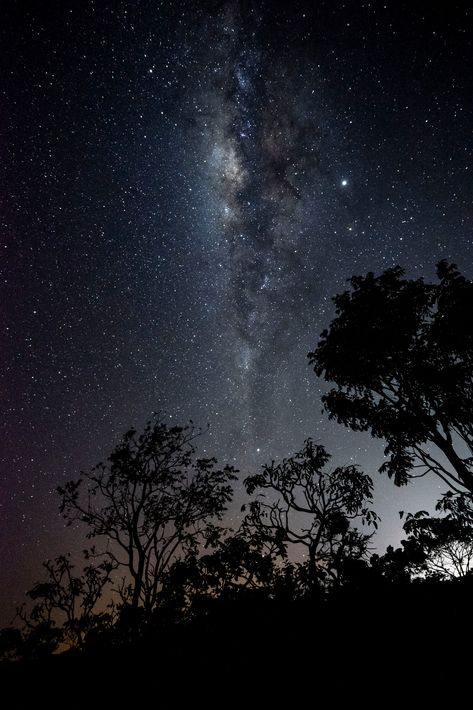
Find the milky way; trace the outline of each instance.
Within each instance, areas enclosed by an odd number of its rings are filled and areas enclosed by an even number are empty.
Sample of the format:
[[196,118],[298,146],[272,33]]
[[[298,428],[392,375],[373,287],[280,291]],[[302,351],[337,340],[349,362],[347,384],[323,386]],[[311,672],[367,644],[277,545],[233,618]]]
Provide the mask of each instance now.
[[[206,29],[215,38],[212,48],[214,71],[207,99],[210,109],[207,115],[205,136],[218,200],[221,256],[226,266],[228,315],[231,322],[236,376],[233,384],[241,400],[239,425],[256,442],[268,434],[267,418],[273,415],[277,385],[272,375],[287,359],[308,323],[303,310],[320,296],[320,286],[312,268],[307,269],[307,260],[315,254],[317,262],[324,259],[324,238],[311,248],[306,244],[309,234],[316,241],[318,236],[314,210],[326,211],[327,200],[322,194],[332,188],[321,167],[320,152],[324,125],[322,84],[317,66],[298,57],[285,55],[280,62],[274,47],[264,38],[264,18],[257,3],[227,3]],[[258,414],[262,409],[267,411],[266,419]]]

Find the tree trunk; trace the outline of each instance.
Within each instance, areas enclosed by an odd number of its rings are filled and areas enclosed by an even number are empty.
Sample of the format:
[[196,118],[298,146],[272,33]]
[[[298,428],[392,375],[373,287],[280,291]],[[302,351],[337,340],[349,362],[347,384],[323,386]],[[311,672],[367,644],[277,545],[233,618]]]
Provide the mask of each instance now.
[[140,605],[141,594],[143,586],[144,559],[140,559],[139,562],[137,572],[133,576],[134,581],[134,585],[132,599],[132,609],[137,610]]
[[473,475],[455,450],[452,443],[436,432],[433,437],[433,441],[446,457],[458,476],[459,482],[473,494]]

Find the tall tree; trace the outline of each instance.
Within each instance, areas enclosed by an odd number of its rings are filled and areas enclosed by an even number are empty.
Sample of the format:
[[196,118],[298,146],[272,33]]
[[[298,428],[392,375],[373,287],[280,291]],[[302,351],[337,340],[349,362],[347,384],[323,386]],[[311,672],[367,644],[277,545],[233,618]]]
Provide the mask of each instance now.
[[442,261],[437,266],[438,283],[428,284],[421,279],[405,279],[401,268],[395,266],[376,278],[372,273],[351,279],[352,289],[334,297],[336,316],[328,330],[323,331],[316,349],[308,355],[316,373],[335,385],[322,399],[330,417],[354,430],[371,432],[372,436],[386,440],[386,460],[381,467],[399,485],[432,471],[457,492],[473,492],[473,283],[462,276],[455,266]]
[[155,608],[166,572],[176,559],[197,554],[200,545],[210,543],[219,536],[216,522],[221,520],[232,495],[231,482],[236,478],[232,466],[216,469],[216,459],[197,458],[193,442],[199,433],[191,426],[169,426],[161,419],[155,418],[146,425],[143,433],[138,435],[135,429],[130,429],[110,456],[106,464],[101,463],[75,481],[71,481],[59,489],[62,500],[61,509],[69,524],[80,521],[89,527],[88,538],[103,538],[106,542],[106,553],[116,568],[124,570],[129,583],[121,587],[122,598],[135,609],[141,606],[148,612]]
[[317,587],[322,580],[337,581],[346,558],[359,559],[365,555],[370,535],[362,533],[352,525],[353,521],[376,526],[377,516],[369,507],[372,496],[372,480],[355,466],[344,466],[331,469],[326,467],[331,457],[324,447],[308,439],[301,451],[277,464],[273,462],[264,466],[262,472],[247,478],[245,484],[248,494],[258,494],[251,502],[245,524],[252,532],[253,538],[265,540],[270,544],[278,547],[281,555],[286,557],[289,544],[305,547],[307,558],[307,582],[311,588]]

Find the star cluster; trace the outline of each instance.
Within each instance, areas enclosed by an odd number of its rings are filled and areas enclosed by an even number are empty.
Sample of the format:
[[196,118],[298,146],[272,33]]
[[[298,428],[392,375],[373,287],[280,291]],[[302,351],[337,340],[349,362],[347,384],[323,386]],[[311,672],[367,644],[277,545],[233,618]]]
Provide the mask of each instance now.
[[[1,603],[5,616],[37,574],[40,560],[82,542],[76,529],[64,534],[54,488],[107,455],[129,424],[141,425],[155,410],[182,424],[190,418],[211,428],[201,441],[204,451],[239,466],[244,475],[266,461],[294,452],[309,435],[325,443],[340,463],[357,462],[373,475],[382,450],[368,438],[340,430],[322,414],[319,399],[323,386],[307,366],[306,355],[333,314],[331,296],[344,289],[349,276],[401,263],[409,275],[433,276],[436,260],[449,258],[471,277],[472,239],[472,23],[469,8],[460,3],[439,10],[426,2],[278,2],[242,0],[102,2],[90,0],[41,3],[7,0],[1,7],[2,87],[2,254],[0,282],[0,315],[2,327],[1,564],[5,574]],[[377,509],[385,519],[382,543],[399,533],[391,515],[400,508],[418,509],[439,492],[427,485],[397,493],[387,481],[377,479]]]

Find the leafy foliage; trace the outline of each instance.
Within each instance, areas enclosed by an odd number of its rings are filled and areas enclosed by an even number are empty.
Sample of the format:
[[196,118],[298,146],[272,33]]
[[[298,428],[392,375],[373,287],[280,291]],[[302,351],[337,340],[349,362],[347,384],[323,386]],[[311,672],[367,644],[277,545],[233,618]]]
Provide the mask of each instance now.
[[212,544],[218,539],[219,529],[214,523],[221,520],[232,495],[231,483],[235,478],[234,469],[227,465],[221,470],[215,468],[215,459],[196,458],[193,441],[198,434],[193,427],[168,426],[163,420],[155,418],[146,425],[143,433],[138,435],[135,429],[128,430],[105,464],[101,463],[76,481],[72,481],[59,489],[62,500],[61,509],[69,524],[79,521],[88,526],[88,538],[104,538],[107,544],[106,554],[115,567],[125,570],[125,581],[119,589],[123,600],[136,609],[142,605],[149,613],[156,605],[163,581],[169,567],[179,558],[196,555],[201,545]]
[[[244,524],[252,537],[263,541],[285,558],[290,544],[304,546],[308,559],[305,566],[308,584],[313,587],[324,581],[339,579],[343,561],[347,558],[360,558],[365,556],[370,535],[363,534],[351,525],[354,521],[376,527],[377,516],[369,505],[372,498],[372,480],[354,466],[338,467],[330,471],[327,467],[330,457],[324,447],[308,439],[301,451],[277,464],[264,465],[262,472],[246,479],[245,484],[249,494],[260,493],[249,505],[249,511]],[[270,493],[269,501],[263,491]]]
[[407,515],[404,529],[407,534],[407,539],[404,543],[407,549],[415,550],[417,555],[417,564],[412,565],[414,571],[439,579],[453,579],[473,575],[473,501],[469,495],[454,494],[447,492],[435,507],[443,514],[439,516],[431,516],[425,511]]
[[177,561],[170,569],[163,590],[163,607],[172,607],[187,616],[202,612],[217,600],[225,599],[229,601],[238,598],[245,592],[252,590],[260,590],[269,596],[275,589],[279,575],[283,573],[276,565],[275,558],[264,551],[254,539],[249,539],[240,531],[221,539],[216,548],[210,553]]
[[433,471],[455,491],[473,491],[473,327],[473,284],[462,276],[455,266],[442,261],[437,266],[438,284],[427,284],[421,279],[413,280],[405,279],[401,268],[395,267],[376,277],[372,273],[351,279],[352,290],[335,296],[336,316],[328,330],[323,331],[316,349],[308,355],[316,373],[335,385],[322,399],[331,417],[354,430],[371,432],[372,436],[386,440],[386,459],[381,468],[401,486],[410,479]]
[[110,621],[110,615],[105,612],[98,613],[96,607],[110,578],[113,566],[107,559],[97,566],[90,563],[89,553],[85,553],[86,558],[89,562],[83,569],[82,574],[76,575],[69,555],[62,555],[54,560],[48,560],[43,563],[43,567],[46,572],[46,580],[37,583],[26,595],[35,603],[29,610],[25,604],[17,610],[19,618],[24,622],[26,637],[32,649],[35,645],[35,639],[43,638],[48,640],[49,653],[54,651],[60,642],[79,648],[83,646],[88,634],[99,626]]

